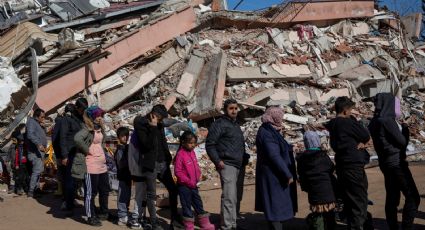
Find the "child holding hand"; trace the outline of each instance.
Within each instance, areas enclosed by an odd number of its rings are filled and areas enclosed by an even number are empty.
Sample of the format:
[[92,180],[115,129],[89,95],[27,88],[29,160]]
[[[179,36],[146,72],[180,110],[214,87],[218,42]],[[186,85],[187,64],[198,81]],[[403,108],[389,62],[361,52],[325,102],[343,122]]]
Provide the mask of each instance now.
[[191,207],[193,207],[201,229],[204,230],[214,230],[215,226],[210,223],[209,214],[204,209],[197,185],[201,177],[201,173],[194,150],[197,143],[197,139],[196,135],[189,131],[185,131],[180,138],[180,146],[175,159],[175,175],[177,178],[178,190],[183,214],[185,230],[194,230],[194,215]]

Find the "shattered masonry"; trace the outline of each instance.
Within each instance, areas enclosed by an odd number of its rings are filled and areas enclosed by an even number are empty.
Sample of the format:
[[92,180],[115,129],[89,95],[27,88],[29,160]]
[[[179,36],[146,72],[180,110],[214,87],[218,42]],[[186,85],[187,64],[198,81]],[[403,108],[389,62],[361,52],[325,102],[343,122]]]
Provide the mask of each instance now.
[[[332,105],[337,96],[349,96],[357,102],[356,115],[367,123],[374,110],[371,98],[380,92],[390,92],[403,97],[402,110],[413,134],[408,148],[409,153],[422,152],[425,146],[424,94],[425,84],[425,44],[418,41],[422,18],[421,13],[400,17],[392,12],[374,8],[374,1],[294,1],[258,12],[226,11],[224,2],[219,0],[121,1],[98,1],[99,5],[93,6],[82,0],[62,1],[0,0],[0,89],[0,107],[2,144],[7,143],[7,131],[26,115],[25,108],[33,95],[36,105],[48,111],[52,120],[62,112],[64,104],[81,95],[110,112],[105,115],[108,138],[113,140],[117,126],[131,126],[135,115],[147,114],[153,104],[164,103],[174,118],[166,120],[166,133],[171,147],[176,147],[180,131],[194,130],[200,138],[200,146],[196,149],[205,179],[214,176],[214,167],[206,155],[203,142],[208,132],[208,125],[220,114],[223,101],[227,98],[236,98],[240,102],[248,153],[252,154],[247,176],[253,176],[255,169],[255,134],[261,123],[259,118],[266,106],[275,105],[285,108],[285,136],[298,149],[303,149],[301,129],[307,127],[318,130],[326,144],[327,132],[320,126],[333,116]],[[30,47],[34,49],[36,58],[31,57]],[[35,60],[39,66],[31,65]]]

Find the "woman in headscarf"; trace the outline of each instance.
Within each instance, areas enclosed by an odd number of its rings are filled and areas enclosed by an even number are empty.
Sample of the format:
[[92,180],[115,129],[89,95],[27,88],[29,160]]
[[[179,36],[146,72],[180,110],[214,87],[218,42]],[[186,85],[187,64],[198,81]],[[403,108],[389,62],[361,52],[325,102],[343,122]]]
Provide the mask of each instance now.
[[291,145],[286,141],[281,133],[283,129],[283,110],[278,107],[269,107],[266,111],[262,118],[263,123],[258,132],[256,137],[257,155],[256,180],[256,194],[255,207],[256,211],[264,212],[266,219],[269,223],[270,230],[281,230],[283,227],[283,222],[292,219],[297,211],[296,183],[294,183],[296,176],[295,162]]
[[[85,111],[83,117],[85,124],[84,128],[75,135],[74,140],[77,147],[80,151],[82,153],[75,157],[72,171],[74,172],[78,171],[79,174],[84,173],[85,189],[85,197],[84,204],[87,218],[87,224],[94,226],[102,226],[101,220],[106,220],[108,217],[108,197],[110,190],[109,183],[109,179],[106,161],[104,146],[103,119],[104,111],[100,108],[96,106],[90,106]],[[96,195],[99,195],[99,211],[95,213],[95,207],[94,203]]]

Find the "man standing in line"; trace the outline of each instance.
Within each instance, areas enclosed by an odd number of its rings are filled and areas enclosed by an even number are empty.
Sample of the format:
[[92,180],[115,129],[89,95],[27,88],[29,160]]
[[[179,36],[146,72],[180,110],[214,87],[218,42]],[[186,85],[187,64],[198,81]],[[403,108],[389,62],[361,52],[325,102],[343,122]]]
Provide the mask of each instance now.
[[224,115],[214,122],[210,128],[206,141],[206,149],[209,157],[215,165],[220,175],[222,188],[221,205],[221,226],[223,230],[236,229],[237,225],[238,193],[241,194],[238,190],[238,180],[240,180],[239,174],[242,166],[244,158],[248,158],[245,149],[245,143],[243,133],[237,121],[237,117],[239,108],[236,100],[232,99],[227,99],[224,104]]
[[45,118],[45,112],[41,109],[34,109],[33,117],[28,118],[26,125],[26,132],[28,151],[28,159],[32,166],[32,171],[30,180],[30,184],[28,193],[28,197],[35,197],[39,194],[34,193],[39,191],[39,181],[41,173],[44,171],[44,157],[47,145],[47,139],[45,130],[42,126]]
[[146,184],[147,202],[147,206],[150,216],[152,227],[153,230],[158,230],[162,229],[159,224],[156,215],[156,209],[155,205],[156,197],[156,181],[157,179],[165,185],[169,193],[171,210],[171,224],[174,226],[179,225],[179,217],[177,207],[177,199],[178,193],[177,186],[174,181],[171,173],[170,166],[172,159],[165,136],[163,121],[163,119],[168,117],[168,113],[164,105],[155,105],[150,113],[145,117],[137,116],[134,121],[135,133],[136,131],[139,142],[141,160],[142,174],[142,178]]
[[72,165],[76,152],[76,146],[74,140],[75,134],[79,132],[82,128],[84,123],[82,116],[85,110],[88,106],[87,100],[84,98],[78,98],[75,103],[75,105],[68,104],[65,110],[65,114],[60,123],[59,132],[59,144],[61,151],[60,157],[61,161],[61,165],[65,168],[64,173],[64,184],[65,210],[68,216],[72,216],[73,214],[75,193],[76,189],[76,183],[75,178],[72,177],[71,172]]

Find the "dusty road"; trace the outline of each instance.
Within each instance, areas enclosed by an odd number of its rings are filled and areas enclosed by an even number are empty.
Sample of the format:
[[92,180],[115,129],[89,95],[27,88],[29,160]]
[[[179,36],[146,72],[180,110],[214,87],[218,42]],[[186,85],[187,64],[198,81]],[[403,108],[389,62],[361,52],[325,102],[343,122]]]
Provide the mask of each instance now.
[[[1,193],[0,196],[4,198],[4,202],[0,202],[0,230],[7,230],[15,229],[20,230],[35,230],[90,229],[96,229],[96,227],[91,227],[83,224],[81,216],[83,209],[80,208],[74,218],[66,218],[59,209],[61,201],[52,195],[48,195],[38,200],[30,199],[23,197],[17,197]],[[374,216],[374,224],[376,229],[386,229],[384,210],[385,192],[384,188],[383,177],[378,168],[367,169],[367,173],[369,178],[369,190],[370,198],[375,204],[368,209]],[[245,192],[241,210],[245,219],[238,224],[243,229],[266,229],[266,223],[263,218],[262,214],[254,212],[254,199],[255,189],[253,185],[246,185]],[[418,215],[415,221],[416,229],[425,229],[425,164],[413,164],[411,168],[421,195],[422,201]],[[201,192],[206,210],[213,214],[213,219],[216,223],[218,220],[220,193],[220,188]],[[299,191],[299,202],[300,210],[295,219],[287,223],[286,229],[306,229],[304,219],[309,212],[306,195],[304,192]],[[105,221],[102,227],[97,229],[126,229]],[[111,196],[110,199],[110,208],[114,214],[116,211],[116,197]],[[159,215],[166,221],[168,210],[158,210]],[[214,181],[207,186],[214,187]]]

